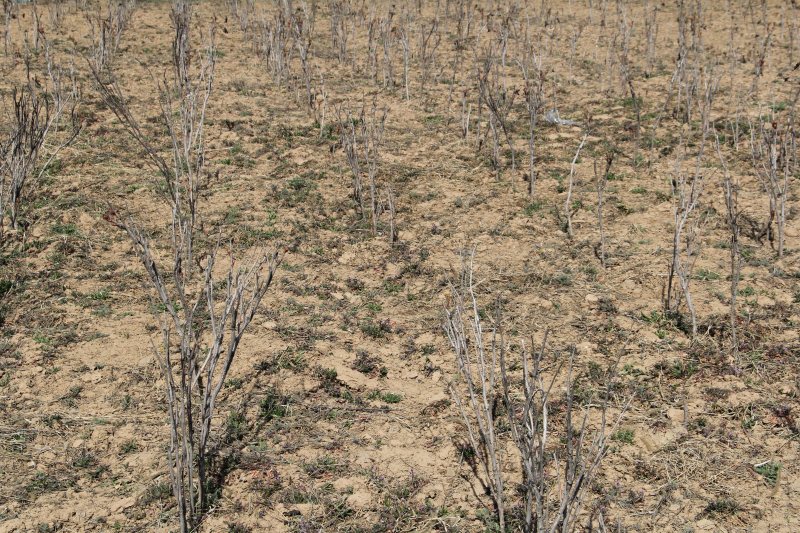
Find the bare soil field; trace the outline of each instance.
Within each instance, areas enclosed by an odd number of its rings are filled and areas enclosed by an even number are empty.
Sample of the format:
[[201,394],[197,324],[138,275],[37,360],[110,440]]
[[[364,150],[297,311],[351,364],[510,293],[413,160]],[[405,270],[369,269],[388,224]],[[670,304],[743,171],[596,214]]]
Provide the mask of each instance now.
[[5,2],[0,89],[0,531],[411,532],[800,531],[800,294],[797,109],[800,94],[800,5],[793,1],[617,0],[367,2],[363,1],[162,0]]

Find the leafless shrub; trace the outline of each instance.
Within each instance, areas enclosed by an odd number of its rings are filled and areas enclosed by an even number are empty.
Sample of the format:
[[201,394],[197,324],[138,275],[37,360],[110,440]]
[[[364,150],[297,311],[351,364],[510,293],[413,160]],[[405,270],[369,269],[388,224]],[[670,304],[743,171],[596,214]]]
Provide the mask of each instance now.
[[424,21],[420,21],[420,34],[418,52],[418,56],[420,68],[420,73],[421,91],[424,93],[432,73],[436,71],[437,56],[437,52],[441,42],[441,37],[439,20],[438,16],[431,21],[429,28]]
[[394,15],[394,11],[390,10],[385,17],[381,18],[379,24],[379,34],[383,52],[383,59],[382,63],[383,69],[383,85],[386,89],[395,87],[394,74],[394,69],[393,48],[397,38],[393,23]]
[[229,10],[235,19],[238,21],[241,31],[246,34],[250,29],[251,24],[255,16],[255,0],[228,0]]
[[11,21],[13,20],[14,14],[15,4],[13,0],[3,0],[4,34],[3,33],[4,47],[4,53],[8,55],[11,42]]
[[609,174],[616,154],[612,151],[606,157],[606,163],[605,168],[602,174],[598,174],[597,167],[597,160],[594,161],[594,172],[597,195],[597,217],[600,240],[598,249],[596,250],[596,254],[603,268],[606,268],[606,243],[603,214],[604,200],[604,194]]
[[528,190],[529,196],[533,197],[535,193],[536,182],[538,175],[536,164],[536,139],[538,118],[543,109],[545,93],[544,87],[546,78],[543,68],[541,55],[537,54],[531,45],[524,45],[524,58],[519,62],[525,86],[524,91],[525,103],[528,114],[529,135],[528,140],[529,162],[529,186]]
[[64,16],[64,2],[56,1],[47,3],[47,13],[51,29],[56,31],[61,29],[62,24]]
[[215,243],[205,244],[199,222],[205,161],[205,115],[213,83],[215,59],[213,33],[194,75],[191,68],[193,55],[189,40],[190,8],[188,2],[177,1],[173,4],[172,19],[175,30],[173,45],[174,74],[171,83],[165,79],[161,87],[162,120],[167,129],[172,153],[169,163],[150,142],[131,113],[117,82],[106,84],[98,71],[93,71],[102,98],[128,132],[140,145],[167,185],[167,198],[171,211],[170,237],[167,243],[171,253],[168,259],[158,257],[145,233],[131,217],[110,208],[104,218],[128,234],[155,290],[157,303],[164,309],[161,346],[154,349],[165,379],[171,434],[168,462],[173,491],[176,500],[181,532],[195,531],[208,505],[208,493],[213,488],[209,470],[213,462],[212,421],[218,399],[242,338],[270,285],[280,258],[277,252],[258,251],[249,261],[237,262],[231,254],[226,266],[217,266],[222,244],[221,232]]
[[374,83],[377,83],[378,69],[378,34],[380,23],[373,11],[367,23],[367,72]]
[[643,9],[644,11],[644,22],[646,43],[645,48],[645,77],[649,78],[653,75],[656,59],[658,32],[658,6],[656,2],[651,8],[649,0],[645,0]]
[[467,88],[462,91],[461,106],[460,105],[461,114],[460,120],[461,128],[461,137],[466,141],[468,140],[470,125],[470,119],[472,108],[472,103],[468,101],[467,97],[469,92]]
[[331,10],[330,20],[331,30],[331,37],[334,50],[336,50],[339,63],[345,63],[348,58],[348,49],[350,30],[352,23],[351,19],[353,10],[349,0],[335,0],[330,4]]
[[[692,338],[697,336],[697,319],[690,288],[691,273],[698,254],[696,247],[696,233],[698,221],[692,214],[698,204],[703,188],[704,182],[702,168],[706,144],[711,127],[710,119],[711,107],[716,90],[718,81],[712,72],[706,71],[703,76],[703,97],[700,108],[701,116],[699,147],[695,156],[695,165],[691,176],[682,168],[686,147],[686,139],[682,137],[678,154],[675,164],[672,182],[673,214],[674,223],[673,230],[672,255],[670,261],[664,302],[666,311],[674,315],[678,314],[682,296],[690,315]],[[674,287],[676,279],[680,289],[680,294]]]
[[348,110],[343,115],[341,110],[338,110],[339,117],[338,118],[340,130],[340,142],[345,154],[352,173],[352,197],[356,204],[359,213],[363,216],[364,210],[364,203],[362,179],[362,148],[363,136],[361,130],[362,121],[360,116],[353,116],[352,112]]
[[[175,86],[181,98],[189,101],[188,113],[183,122],[189,130],[196,128],[200,136],[194,141],[184,133],[185,141],[199,143],[195,146],[188,145],[202,152],[204,145],[202,136],[205,107],[210,95],[215,63],[214,52],[214,41],[213,28],[205,61],[201,66],[198,88],[193,86],[193,80],[190,72],[192,51],[190,42],[191,8],[191,0],[174,0],[172,6],[170,17],[175,33],[172,44],[172,58]],[[199,95],[203,95],[200,120],[194,124],[195,112],[198,108],[194,98]],[[187,173],[189,180],[193,181],[196,176],[192,175],[194,168],[190,161],[186,161]],[[163,90],[164,96],[169,98],[169,91]],[[168,125],[172,124],[171,120]]]
[[305,103],[315,120],[322,128],[324,121],[325,106],[324,89],[324,83],[321,73],[320,78],[322,91],[316,91],[312,86],[314,81],[310,55],[315,21],[316,17],[315,6],[309,6],[305,3],[293,14],[291,19],[294,36],[294,40],[301,66],[301,72],[306,94]]
[[458,16],[456,32],[457,37],[455,43],[457,48],[464,49],[471,35],[474,22],[476,6],[478,5],[468,0],[458,0]]
[[620,69],[621,83],[630,96],[631,104],[635,112],[636,118],[635,144],[634,157],[638,155],[642,121],[641,116],[641,102],[636,93],[633,81],[633,68],[629,57],[631,36],[633,29],[633,22],[628,20],[627,14],[623,9],[619,1],[617,5],[618,17],[618,28],[619,44],[617,52]]
[[[784,231],[786,219],[786,200],[793,161],[795,137],[794,129],[788,124],[781,127],[776,119],[767,122],[761,118],[755,126],[751,124],[750,131],[751,155],[755,172],[769,198],[769,217],[767,227],[770,244],[776,249],[778,258],[784,257]],[[772,230],[773,221],[776,227],[776,232]]]
[[370,108],[363,104],[358,115],[354,115],[351,111],[339,112],[339,122],[341,130],[340,142],[348,160],[353,176],[353,198],[356,202],[360,215],[364,216],[365,202],[362,179],[366,173],[370,194],[370,216],[373,235],[377,235],[378,230],[379,204],[378,195],[377,174],[387,110],[378,111],[377,103],[374,99]]
[[[507,61],[510,43],[513,36],[513,24],[511,20],[517,11],[511,5],[508,12],[503,14],[500,18],[500,25],[497,37],[499,48],[499,72],[503,93],[507,95],[510,94],[515,95],[515,91],[509,91],[508,82]],[[513,101],[510,106],[513,107]]]
[[572,160],[570,168],[570,172],[568,182],[567,194],[564,207],[565,225],[565,231],[571,240],[574,236],[572,225],[572,217],[574,214],[574,208],[572,201],[572,194],[574,185],[575,167],[581,151],[586,141],[588,135],[586,132],[582,138],[580,143]]
[[767,55],[769,51],[772,41],[772,35],[775,28],[771,25],[766,23],[766,18],[764,18],[765,30],[764,34],[760,42],[755,56],[753,70],[753,79],[750,92],[755,95],[758,90],[758,81],[763,75]]
[[686,0],[680,0],[678,6],[678,48],[675,68],[668,85],[667,96],[663,109],[653,128],[657,128],[664,113],[671,108],[671,112],[674,117],[679,118],[685,123],[689,123],[692,119],[692,112],[697,106],[695,101],[700,83],[701,67],[704,63],[704,53],[702,28],[704,27],[702,4],[700,0],[695,0],[687,12]]
[[406,100],[410,100],[409,85],[409,74],[411,50],[410,45],[408,31],[409,18],[406,16],[405,24],[401,24],[397,29],[397,35],[401,45],[403,58],[403,76],[405,95]]
[[738,205],[738,198],[739,186],[738,179],[732,176],[722,152],[716,129],[711,125],[715,138],[715,145],[718,157],[723,170],[723,180],[722,187],[726,208],[726,220],[730,236],[730,299],[729,316],[731,333],[732,357],[738,369],[740,365],[738,350],[737,321],[737,306],[738,286],[741,275],[741,256],[739,244],[740,232],[740,213]]
[[[131,219],[121,220],[109,215],[106,219],[127,232],[156,292],[159,305],[166,310],[162,323],[162,345],[154,348],[166,382],[167,402],[171,425],[171,440],[169,452],[169,468],[182,531],[195,531],[208,505],[208,491],[213,488],[209,474],[213,453],[210,449],[213,417],[218,396],[224,384],[242,337],[255,315],[271,283],[280,258],[277,252],[260,252],[253,258],[240,265],[230,256],[225,277],[216,280],[215,271],[220,242],[208,252],[204,264],[196,270],[194,265],[184,268],[183,262],[188,252],[179,234],[173,234],[173,262],[160,263],[151,250],[149,240]],[[179,223],[180,212],[173,215],[174,226]]]
[[102,4],[98,4],[97,11],[93,14],[86,13],[86,17],[89,24],[92,43],[90,59],[93,63],[93,68],[99,72],[103,71],[108,68],[120,45],[121,38],[129,23],[136,5],[134,0],[128,0],[118,3],[111,3],[107,6],[107,10],[104,14]]
[[311,103],[316,124],[319,126],[320,137],[323,137],[327,123],[327,117],[328,93],[326,89],[324,76],[321,69],[318,68],[317,83],[312,95],[312,103]]
[[[28,72],[28,83],[12,88],[11,105],[14,114],[10,117],[11,128],[7,139],[0,142],[0,243],[5,242],[6,212],[8,217],[8,226],[14,230],[19,229],[21,217],[30,198],[30,190],[39,184],[58,154],[76,138],[81,128],[77,115],[79,96],[74,73],[71,69],[63,69],[54,65],[49,45],[45,45],[47,68],[47,87],[39,88],[31,78],[30,65]],[[70,118],[70,131],[59,131],[66,116]],[[57,142],[49,147],[48,140],[55,137]],[[43,154],[47,159],[41,161]]]
[[39,51],[42,40],[46,40],[44,37],[44,32],[42,29],[41,19],[37,2],[33,2],[30,19],[32,26],[31,33],[33,36],[33,43],[30,42],[27,32],[24,33],[24,44],[26,48],[31,48],[35,51]]
[[2,242],[5,232],[5,213],[9,211],[9,224],[12,229],[17,229],[25,185],[33,171],[39,158],[39,153],[50,127],[51,106],[48,99],[43,95],[38,95],[28,87],[24,86],[20,89],[14,87],[12,91],[13,117],[14,121],[10,138],[3,145],[1,150],[3,166],[0,184],[0,242]]
[[[490,44],[484,52],[484,58],[477,73],[479,94],[479,102],[483,103],[489,112],[489,132],[492,136],[493,143],[492,160],[498,178],[501,170],[500,151],[500,131],[502,131],[511,156],[511,163],[512,171],[516,169],[516,161],[509,121],[509,115],[512,110],[516,93],[507,89],[504,75],[501,79],[494,46]],[[504,45],[501,44],[501,57],[505,54]]]
[[289,69],[292,46],[291,40],[293,31],[291,22],[291,18],[286,18],[283,10],[278,10],[269,21],[263,12],[259,21],[259,26],[255,37],[255,45],[261,56],[266,62],[273,80],[278,85],[283,85],[288,83],[290,79]]
[[464,0],[459,0],[458,11],[459,16],[457,26],[456,38],[454,43],[455,51],[455,56],[450,64],[452,69],[450,78],[448,98],[448,105],[452,103],[453,99],[453,92],[456,87],[463,67],[464,53],[467,48],[467,43],[471,29],[474,8],[471,3]]
[[386,191],[387,207],[389,214],[389,242],[392,244],[396,243],[398,239],[398,235],[396,223],[396,201],[393,189],[391,187],[387,187]]
[[582,21],[574,27],[570,36],[570,53],[568,61],[568,72],[570,81],[574,79],[574,75],[573,71],[576,53],[577,53],[577,45],[586,26],[586,22]]
[[[673,315],[677,315],[683,297],[691,317],[693,337],[696,334],[696,315],[691,294],[689,287],[692,270],[696,256],[694,247],[696,228],[696,219],[690,218],[699,200],[702,189],[702,182],[698,176],[690,178],[682,171],[678,162],[675,169],[675,176],[672,181],[673,213],[674,224],[673,229],[672,255],[669,266],[665,304],[665,309]],[[679,283],[680,293],[674,287],[676,278]],[[682,242],[685,236],[686,242]]]
[[[461,286],[452,290],[452,308],[446,311],[444,328],[455,354],[460,383],[451,383],[450,390],[464,423],[473,471],[492,501],[499,531],[519,530],[525,532],[570,532],[576,529],[586,498],[586,490],[591,484],[607,451],[607,432],[617,427],[622,415],[613,423],[609,423],[606,400],[602,400],[594,430],[589,427],[589,408],[576,418],[573,391],[573,348],[566,364],[562,360],[551,363],[546,355],[547,333],[539,351],[532,354],[533,343],[519,343],[520,360],[509,361],[515,351],[505,339],[499,302],[490,332],[485,329],[475,289],[471,259],[462,276]],[[563,378],[564,397],[560,404],[564,418],[554,418],[556,381]],[[520,469],[510,467],[513,455],[520,461]],[[518,455],[508,452],[508,441],[516,448]],[[512,503],[513,494],[519,494],[521,501]],[[506,426],[510,431],[500,431],[500,425]],[[519,481],[509,489],[512,479]]]
[[796,50],[800,36],[800,24],[797,22],[800,21],[800,6],[796,3],[791,3],[784,7],[789,9],[789,14],[783,16],[785,32],[785,38],[784,45],[788,50],[786,66],[790,69],[794,68],[796,64]]
[[732,0],[727,0],[727,8],[730,17],[729,22],[728,49],[726,55],[728,66],[729,89],[728,87],[729,96],[728,100],[729,114],[734,116],[727,119],[727,125],[732,138],[731,143],[734,150],[738,151],[739,147],[739,142],[742,135],[741,127],[744,122],[741,117],[743,105],[744,96],[740,86],[740,80],[737,74],[737,67],[741,61],[737,47],[738,37],[736,29],[737,25],[737,16],[733,5]]

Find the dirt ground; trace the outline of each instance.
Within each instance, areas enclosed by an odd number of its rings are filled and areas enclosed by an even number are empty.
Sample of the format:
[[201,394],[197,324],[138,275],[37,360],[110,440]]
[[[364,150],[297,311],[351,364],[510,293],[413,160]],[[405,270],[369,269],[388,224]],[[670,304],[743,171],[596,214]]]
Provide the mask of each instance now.
[[[217,67],[206,120],[208,180],[201,217],[208,227],[221,225],[240,251],[258,245],[288,249],[260,311],[242,342],[217,408],[216,437],[225,474],[202,531],[498,531],[464,454],[464,424],[447,388],[458,372],[441,320],[466,255],[474,249],[479,298],[488,309],[499,296],[509,339],[542,338],[548,328],[553,353],[576,347],[576,386],[587,394],[605,389],[613,366],[616,370],[610,413],[633,397],[586,498],[586,511],[602,509],[607,528],[622,531],[800,531],[800,471],[797,416],[800,412],[800,266],[798,262],[798,166],[788,178],[784,257],[758,232],[742,231],[742,274],[738,289],[738,364],[733,360],[729,322],[730,242],[720,160],[710,139],[701,169],[704,185],[692,224],[691,286],[699,333],[693,340],[685,305],[677,318],[664,312],[663,300],[672,251],[675,166],[685,137],[687,154],[695,154],[699,112],[685,125],[665,104],[676,63],[679,9],[670,3],[556,1],[527,6],[533,35],[548,71],[544,104],[578,125],[537,124],[538,180],[534,198],[528,194],[528,121],[515,43],[509,47],[506,82],[518,92],[508,119],[517,159],[514,170],[502,135],[499,172],[493,168],[485,107],[479,148],[476,63],[505,18],[514,18],[511,41],[523,39],[525,16],[512,2],[482,2],[473,11],[472,40],[456,47],[459,2],[351,4],[348,55],[340,61],[331,36],[331,3],[319,2],[311,63],[324,75],[328,129],[319,127],[303,102],[303,85],[277,83],[256,47],[257,15],[246,30],[223,2],[197,1],[192,36],[198,48],[212,22],[216,24]],[[67,2],[58,27],[41,4],[41,25],[58,61],[73,64],[80,84],[82,131],[35,187],[25,235],[17,232],[0,251],[0,531],[173,531],[178,529],[166,464],[169,431],[162,376],[151,347],[159,341],[159,312],[148,280],[126,234],[102,219],[110,204],[131,212],[166,250],[169,213],[156,172],[101,100],[83,59],[92,42],[84,11]],[[731,175],[739,181],[739,208],[754,221],[769,215],[767,194],[753,167],[747,121],[768,115],[783,125],[794,113],[800,82],[800,9],[786,2],[703,2],[701,46],[719,84],[711,112]],[[157,81],[171,72],[171,32],[168,1],[140,1],[113,60],[113,70],[148,135],[169,150],[159,118]],[[390,244],[386,212],[376,236],[354,207],[350,167],[338,141],[336,112],[374,102],[388,111],[376,181],[394,191],[398,240]],[[439,19],[440,43],[423,89],[418,30],[413,30],[408,99],[404,90],[402,45],[393,45],[394,87],[383,86],[383,49],[375,81],[367,63],[367,20],[391,10],[416,29]],[[3,132],[7,129],[11,87],[24,79],[24,30],[31,39],[32,5],[20,5],[12,27],[11,51],[2,57]],[[602,169],[610,146],[617,151],[604,197],[605,267],[600,263],[595,163]],[[621,81],[619,19],[632,25],[629,62],[638,102]],[[593,126],[574,168],[572,239],[563,230],[570,167],[589,115]],[[646,23],[655,7],[657,28],[652,55],[648,55]],[[464,94],[473,111],[467,139],[461,133]],[[755,74],[766,35],[770,38],[759,77]],[[276,4],[255,2],[270,21]],[[693,173],[693,155],[683,165]]]

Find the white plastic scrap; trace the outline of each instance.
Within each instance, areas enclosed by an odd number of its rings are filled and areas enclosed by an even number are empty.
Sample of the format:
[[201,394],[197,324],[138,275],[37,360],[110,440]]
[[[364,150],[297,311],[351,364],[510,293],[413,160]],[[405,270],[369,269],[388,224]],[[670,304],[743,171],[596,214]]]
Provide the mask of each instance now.
[[567,126],[576,126],[580,124],[576,121],[561,118],[557,109],[552,109],[547,111],[544,118],[547,123],[552,124]]

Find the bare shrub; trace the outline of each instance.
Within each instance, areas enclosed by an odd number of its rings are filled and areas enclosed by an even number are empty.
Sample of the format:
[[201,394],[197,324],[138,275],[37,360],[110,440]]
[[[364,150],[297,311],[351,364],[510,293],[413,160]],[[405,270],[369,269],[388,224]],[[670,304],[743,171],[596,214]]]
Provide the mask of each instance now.
[[461,106],[460,105],[461,113],[460,121],[461,129],[461,136],[464,141],[468,141],[470,126],[470,119],[472,108],[472,103],[467,100],[469,90],[465,89],[462,91]]
[[772,37],[774,29],[772,25],[766,23],[766,17],[763,19],[766,26],[763,37],[760,42],[754,58],[753,77],[752,85],[750,90],[751,94],[757,94],[758,90],[758,81],[763,75],[766,62],[766,58],[772,43]]
[[338,110],[339,117],[338,118],[341,135],[340,136],[340,142],[349,164],[352,176],[352,198],[355,202],[359,213],[363,216],[364,208],[364,203],[362,179],[362,150],[361,145],[363,141],[363,136],[361,132],[362,121],[361,116],[354,116],[349,109],[343,114],[341,110]]
[[[492,160],[498,178],[501,170],[500,151],[500,130],[503,134],[507,145],[510,152],[512,171],[516,169],[516,161],[509,121],[509,115],[512,110],[516,93],[507,89],[504,72],[501,73],[500,64],[495,56],[495,47],[490,44],[484,52],[484,58],[477,73],[479,94],[479,101],[485,105],[489,112],[489,130],[492,136],[493,143]],[[506,42],[502,41],[500,45],[500,60],[504,59]]]
[[194,74],[191,70],[193,56],[189,40],[190,6],[178,0],[173,4],[172,19],[175,30],[173,45],[174,72],[172,82],[164,81],[161,87],[161,118],[168,132],[172,154],[169,163],[150,142],[131,112],[117,83],[106,84],[95,69],[94,74],[102,98],[128,132],[140,145],[167,185],[167,198],[171,213],[169,238],[162,244],[170,250],[166,258],[159,257],[146,234],[131,217],[111,208],[104,218],[127,233],[155,291],[157,303],[162,310],[162,342],[153,349],[164,375],[171,432],[168,461],[173,493],[176,500],[181,532],[195,531],[209,504],[209,492],[214,489],[211,472],[215,456],[212,422],[219,396],[245,331],[253,319],[271,283],[280,258],[279,253],[259,250],[248,260],[237,261],[231,252],[226,260],[220,256],[223,242],[221,229],[215,242],[205,243],[199,221],[205,166],[205,116],[214,77],[215,51],[212,30],[207,47]]
[[474,15],[474,7],[471,3],[464,0],[459,0],[458,9],[458,19],[456,33],[456,37],[454,42],[455,52],[455,56],[451,62],[452,69],[450,78],[448,98],[448,105],[452,103],[454,87],[456,87],[460,72],[463,68],[464,52],[467,48],[467,40],[469,39]]
[[[28,83],[12,89],[10,108],[14,109],[10,121],[11,127],[7,138],[0,142],[0,244],[6,240],[6,217],[8,226],[14,230],[19,229],[21,218],[31,197],[31,190],[37,186],[59,153],[75,139],[81,128],[77,114],[79,95],[74,73],[71,69],[62,69],[54,64],[49,46],[45,44],[47,68],[47,87],[39,88],[32,80],[30,62],[25,61],[28,66]],[[70,131],[59,131],[63,121],[67,115],[70,119]],[[56,143],[48,147],[48,141],[56,136]]]
[[[697,151],[694,156],[694,170],[690,173],[683,168],[687,140],[682,135],[674,168],[674,176],[671,182],[671,189],[673,201],[673,230],[672,253],[670,261],[664,302],[665,310],[677,317],[682,299],[690,315],[692,339],[697,336],[697,322],[696,313],[690,289],[690,283],[693,266],[698,256],[696,233],[699,221],[693,214],[699,202],[704,185],[703,164],[708,137],[711,129],[710,113],[718,82],[712,71],[704,71],[702,79],[703,96],[700,107],[701,119],[698,135]],[[675,289],[676,280],[680,293]]]
[[397,28],[397,35],[401,45],[403,60],[403,74],[405,97],[406,101],[410,99],[409,84],[410,52],[411,50],[408,26],[410,25],[410,17],[406,17],[404,22]]
[[604,202],[604,195],[610,171],[616,154],[612,151],[606,157],[606,163],[605,168],[602,174],[598,174],[597,167],[597,160],[594,161],[594,172],[597,197],[597,215],[598,227],[600,239],[598,248],[596,250],[596,254],[603,268],[606,268],[606,238],[604,226],[603,212]]
[[657,44],[658,36],[658,7],[657,3],[651,6],[649,1],[645,0],[643,7],[644,13],[644,23],[646,43],[645,50],[645,77],[649,78],[653,75],[656,61]]
[[91,14],[87,13],[86,17],[89,24],[92,43],[90,59],[95,70],[101,72],[108,68],[120,45],[122,35],[129,23],[136,5],[134,0],[128,0],[118,3],[111,3],[107,6],[107,10],[104,14],[102,4],[98,4],[96,13]]
[[336,0],[331,3],[330,27],[331,25],[331,38],[333,47],[337,54],[337,58],[340,63],[345,63],[348,56],[349,37],[350,33],[349,29],[352,23],[353,10],[349,0]]
[[340,143],[346,155],[353,177],[353,191],[352,195],[361,216],[365,214],[365,196],[363,190],[363,178],[366,177],[369,188],[369,209],[373,236],[378,234],[378,218],[380,214],[380,204],[378,197],[377,175],[387,111],[378,109],[377,103],[374,99],[371,106],[362,105],[359,113],[355,116],[351,111],[339,112],[339,123],[341,131]]
[[[789,177],[792,172],[795,137],[795,133],[790,123],[781,126],[776,119],[767,122],[762,118],[755,125],[751,124],[750,132],[751,155],[754,169],[769,199],[768,237],[779,258],[783,257],[784,251],[784,238],[786,218],[786,201],[789,183]],[[771,228],[775,223],[775,231]]]
[[572,217],[576,211],[572,201],[572,196],[574,185],[574,181],[576,170],[576,164],[589,133],[584,133],[580,143],[572,160],[570,168],[570,172],[568,182],[567,194],[564,205],[565,231],[571,240],[574,236],[572,222]]
[[538,172],[536,166],[536,140],[538,120],[544,106],[544,100],[545,94],[544,87],[546,76],[541,55],[536,53],[533,45],[525,43],[523,51],[523,59],[519,61],[525,86],[524,94],[526,108],[528,112],[528,118],[529,134],[528,139],[529,161],[529,185],[528,190],[529,196],[534,197]]
[[238,22],[239,24],[240,30],[246,34],[250,30],[250,26],[255,15],[255,0],[228,0],[228,6],[231,13]]
[[314,87],[314,75],[311,60],[312,41],[316,16],[316,6],[303,3],[296,13],[292,15],[291,21],[294,41],[300,63],[302,77],[306,94],[305,103],[322,132],[324,126],[326,107],[326,96],[324,88],[324,79],[320,71],[319,80],[319,88]]
[[267,19],[265,14],[261,13],[254,43],[261,56],[265,61],[274,82],[279,85],[288,83],[290,76],[290,61],[292,46],[291,39],[293,31],[291,22],[291,18],[286,18],[283,10],[278,10],[271,19]]
[[383,59],[382,63],[383,69],[383,86],[386,88],[394,88],[395,84],[394,77],[394,58],[393,48],[397,39],[393,24],[394,11],[390,10],[385,17],[382,17],[379,22],[379,36],[383,51]]
[[[533,353],[533,343],[520,342],[517,349],[505,339],[499,302],[490,332],[484,325],[473,278],[472,257],[462,275],[461,286],[451,288],[452,308],[446,311],[444,328],[455,354],[460,383],[451,383],[450,390],[466,428],[467,451],[475,475],[492,501],[499,531],[520,530],[526,532],[569,532],[576,529],[586,500],[586,489],[590,486],[607,451],[608,436],[620,422],[622,414],[612,424],[608,420],[608,392],[591,418],[589,407],[578,415],[573,392],[573,348],[565,361],[562,356],[548,357],[546,332],[540,351]],[[512,457],[519,457],[519,468],[511,467]],[[519,455],[508,453],[508,443],[515,447]],[[562,398],[555,399],[557,389],[565,390]],[[621,408],[622,413],[628,408],[629,400]],[[501,431],[500,426],[506,426],[510,431]]]
[[666,111],[670,110],[673,117],[679,118],[685,123],[691,122],[693,112],[697,106],[695,101],[700,85],[700,79],[704,56],[703,37],[702,31],[705,26],[701,1],[697,0],[690,4],[687,11],[686,0],[680,0],[678,7],[678,49],[676,59],[675,68],[668,84],[667,95],[662,111],[654,125],[654,132],[658,126],[662,117]]
[[738,179],[731,175],[727,162],[722,153],[719,138],[715,129],[712,124],[712,128],[715,138],[715,147],[724,173],[722,187],[726,208],[726,221],[730,235],[730,289],[729,324],[731,332],[732,357],[737,367],[740,366],[738,347],[737,324],[737,304],[738,286],[741,275],[741,256],[739,242],[741,233],[740,226],[740,213],[738,205],[738,198],[739,186]]
[[618,29],[619,45],[617,52],[620,69],[621,83],[630,96],[631,105],[634,110],[636,118],[635,145],[634,158],[638,155],[641,133],[641,126],[642,122],[641,113],[641,100],[637,95],[633,81],[634,76],[633,71],[633,66],[629,56],[630,50],[631,35],[633,31],[633,21],[629,22],[626,12],[622,8],[620,3],[617,4],[618,16]]
[[396,200],[393,189],[391,187],[387,187],[386,192],[387,204],[386,204],[389,215],[389,240],[392,245],[398,241],[398,234],[396,222]]
[[64,2],[56,1],[47,3],[47,12],[50,25],[50,28],[57,31],[61,29],[64,16]]
[[366,47],[367,53],[367,57],[366,68],[373,83],[377,83],[378,67],[378,40],[377,35],[380,23],[378,19],[373,12],[367,22],[367,43]]
[[439,20],[438,16],[427,26],[424,21],[420,21],[420,35],[419,40],[418,55],[420,70],[421,91],[424,93],[432,74],[436,72],[437,56],[437,52],[441,42],[441,34]]
[[4,52],[7,56],[9,53],[9,48],[11,44],[11,22],[14,16],[15,1],[11,0],[3,0],[3,9],[4,25],[3,36]]

